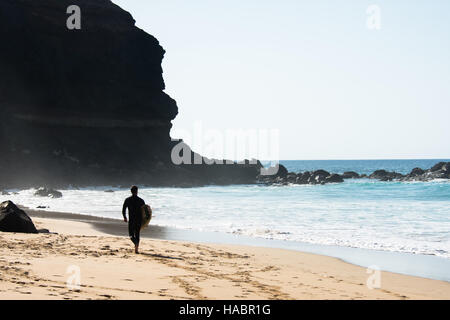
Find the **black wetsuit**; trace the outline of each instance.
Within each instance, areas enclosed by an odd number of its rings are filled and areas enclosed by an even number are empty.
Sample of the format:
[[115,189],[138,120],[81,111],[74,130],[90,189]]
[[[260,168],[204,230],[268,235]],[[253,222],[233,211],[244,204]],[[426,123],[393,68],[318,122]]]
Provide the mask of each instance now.
[[142,216],[141,207],[146,204],[142,199],[137,196],[133,195],[125,200],[122,212],[125,219],[126,217],[126,210],[128,207],[129,217],[129,224],[128,222],[129,234],[131,241],[136,245],[138,245],[140,240],[140,231],[142,223]]

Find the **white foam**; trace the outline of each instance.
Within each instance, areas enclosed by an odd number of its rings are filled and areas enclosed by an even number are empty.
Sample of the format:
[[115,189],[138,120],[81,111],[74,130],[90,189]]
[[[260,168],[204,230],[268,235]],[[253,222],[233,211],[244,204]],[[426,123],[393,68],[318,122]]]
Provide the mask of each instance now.
[[[153,207],[155,217],[152,223],[163,226],[204,231],[224,232],[261,238],[372,249],[433,255],[450,258],[450,198],[445,196],[449,190],[450,184],[439,182],[405,184],[401,183],[364,182],[357,180],[335,185],[299,187],[232,186],[224,187],[184,188],[158,188],[142,189],[139,194]],[[123,200],[129,196],[129,191],[110,187],[62,190],[64,196],[59,199],[34,197],[34,189],[20,191],[18,195],[0,196],[0,201],[11,200],[26,207],[49,206],[44,210],[78,213],[120,219]],[[435,192],[436,196],[429,198],[427,193]],[[111,190],[115,192],[109,193],[104,190]]]

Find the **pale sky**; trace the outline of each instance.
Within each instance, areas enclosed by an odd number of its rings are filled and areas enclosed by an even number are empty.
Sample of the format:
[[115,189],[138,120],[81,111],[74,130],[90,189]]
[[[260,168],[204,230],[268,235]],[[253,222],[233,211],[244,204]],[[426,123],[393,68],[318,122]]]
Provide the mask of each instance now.
[[[257,0],[222,0],[218,1],[182,0],[112,0],[132,14],[139,27],[156,37],[167,52],[163,64],[166,92],[178,102],[179,114],[174,123],[174,132],[194,131],[194,123],[201,123],[204,130],[255,129],[278,129],[280,134],[279,159],[363,159],[450,158],[450,0],[389,0],[376,2],[361,0],[318,0],[312,1],[290,0],[271,1]],[[376,4],[381,10],[381,30],[370,30],[367,26],[367,7]]]

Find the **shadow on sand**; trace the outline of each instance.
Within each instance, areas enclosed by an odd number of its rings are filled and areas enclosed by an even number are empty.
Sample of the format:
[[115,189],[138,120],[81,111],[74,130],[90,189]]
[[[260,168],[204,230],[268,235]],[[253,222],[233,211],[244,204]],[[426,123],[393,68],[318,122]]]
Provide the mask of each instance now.
[[176,257],[165,256],[163,255],[157,254],[153,254],[141,252],[138,254],[145,256],[159,258],[165,259],[180,260],[184,260],[184,259]]

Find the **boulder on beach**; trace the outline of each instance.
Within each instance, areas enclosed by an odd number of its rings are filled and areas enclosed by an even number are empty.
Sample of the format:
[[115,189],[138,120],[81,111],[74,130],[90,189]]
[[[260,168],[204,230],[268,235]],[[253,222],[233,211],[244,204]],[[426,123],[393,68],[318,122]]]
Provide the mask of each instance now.
[[31,219],[24,211],[20,209],[11,201],[6,201],[0,204],[0,231],[3,232],[33,233],[38,233],[38,232]]
[[63,196],[62,193],[56,190],[50,189],[44,187],[40,187],[34,194],[36,196],[45,197],[56,198],[60,198]]

